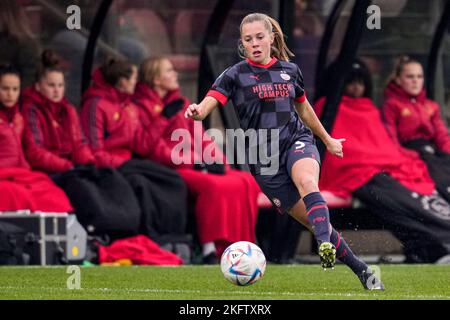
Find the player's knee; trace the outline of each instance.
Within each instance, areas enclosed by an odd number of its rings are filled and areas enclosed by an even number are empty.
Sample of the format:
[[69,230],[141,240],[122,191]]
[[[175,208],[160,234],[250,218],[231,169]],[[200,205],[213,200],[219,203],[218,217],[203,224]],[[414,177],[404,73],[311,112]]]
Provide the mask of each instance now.
[[312,175],[304,175],[300,177],[298,181],[299,187],[306,191],[313,191],[317,189],[318,189],[317,182],[314,176]]

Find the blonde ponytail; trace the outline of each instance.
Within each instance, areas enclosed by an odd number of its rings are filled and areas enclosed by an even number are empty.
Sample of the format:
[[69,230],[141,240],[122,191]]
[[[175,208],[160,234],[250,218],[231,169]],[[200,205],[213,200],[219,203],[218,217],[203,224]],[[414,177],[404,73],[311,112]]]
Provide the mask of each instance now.
[[290,57],[294,57],[294,55],[291,50],[287,47],[287,45],[285,41],[284,35],[280,26],[278,22],[274,19],[268,16],[267,16],[272,26],[272,31],[274,34],[274,42],[271,48],[272,52],[275,57],[280,60],[289,61]]

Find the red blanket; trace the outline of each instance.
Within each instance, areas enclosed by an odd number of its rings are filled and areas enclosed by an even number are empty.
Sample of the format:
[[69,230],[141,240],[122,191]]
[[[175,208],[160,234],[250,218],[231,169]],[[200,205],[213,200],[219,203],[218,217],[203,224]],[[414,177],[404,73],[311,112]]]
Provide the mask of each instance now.
[[[377,173],[386,172],[396,179],[407,188],[421,194],[430,194],[436,189],[429,175],[426,165],[418,157],[414,157],[409,153],[405,152],[402,147],[394,142],[389,136],[385,127],[382,122],[380,112],[369,98],[351,98],[344,96],[341,101],[331,135],[335,138],[345,138],[344,147],[344,158],[339,158],[326,153],[323,160],[321,176],[319,188],[333,192],[336,196],[349,197],[353,191],[366,183]],[[326,99],[322,98],[317,103],[315,108],[317,115],[321,114]]]
[[[179,169],[178,171],[187,185],[191,194],[195,199],[196,216],[197,226],[200,243],[206,243],[211,241],[218,242],[222,241],[227,244],[239,241],[246,241],[255,242],[255,230],[258,212],[257,200],[260,190],[253,177],[248,173],[235,170],[228,170],[226,175],[205,174],[199,171],[188,169]],[[217,252],[220,256],[222,252],[218,248]]]
[[99,246],[99,262],[102,263],[114,262],[123,259],[130,259],[134,265],[181,265],[183,262],[181,258],[170,252],[163,250],[155,243],[147,237],[142,235],[139,235],[134,237],[118,240],[107,246]]
[[46,174],[32,171],[22,168],[0,168],[0,211],[7,211],[24,210],[50,212],[73,212],[73,209],[68,198],[62,190],[54,184]]

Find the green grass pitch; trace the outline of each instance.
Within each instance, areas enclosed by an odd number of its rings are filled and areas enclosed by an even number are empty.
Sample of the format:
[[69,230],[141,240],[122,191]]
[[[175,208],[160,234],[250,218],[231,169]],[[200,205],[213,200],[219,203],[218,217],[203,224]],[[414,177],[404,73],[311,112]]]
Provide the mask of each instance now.
[[106,299],[197,300],[257,300],[288,299],[292,300],[321,299],[439,299],[450,299],[450,265],[381,265],[381,278],[386,287],[386,292],[369,292],[364,290],[358,280],[348,268],[339,265],[333,270],[323,271],[319,265],[268,265],[265,276],[258,282],[250,286],[240,287],[231,284],[224,279],[217,264],[216,266],[147,267],[142,266],[120,267],[80,267],[80,289],[67,289],[67,283],[70,276],[67,272],[67,267],[0,267],[0,299]]

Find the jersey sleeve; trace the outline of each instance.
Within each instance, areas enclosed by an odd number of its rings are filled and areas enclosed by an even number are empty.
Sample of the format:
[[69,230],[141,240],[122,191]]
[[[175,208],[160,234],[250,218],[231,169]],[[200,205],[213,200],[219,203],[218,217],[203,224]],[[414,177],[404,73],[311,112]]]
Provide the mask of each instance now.
[[226,104],[230,96],[232,96],[234,92],[235,88],[235,81],[233,76],[231,67],[223,72],[216,80],[208,92],[206,96],[212,97],[219,101],[222,106]]
[[303,76],[301,71],[299,67],[297,65],[296,70],[296,75],[294,84],[295,92],[295,102],[303,103],[306,99],[306,95],[304,87]]

